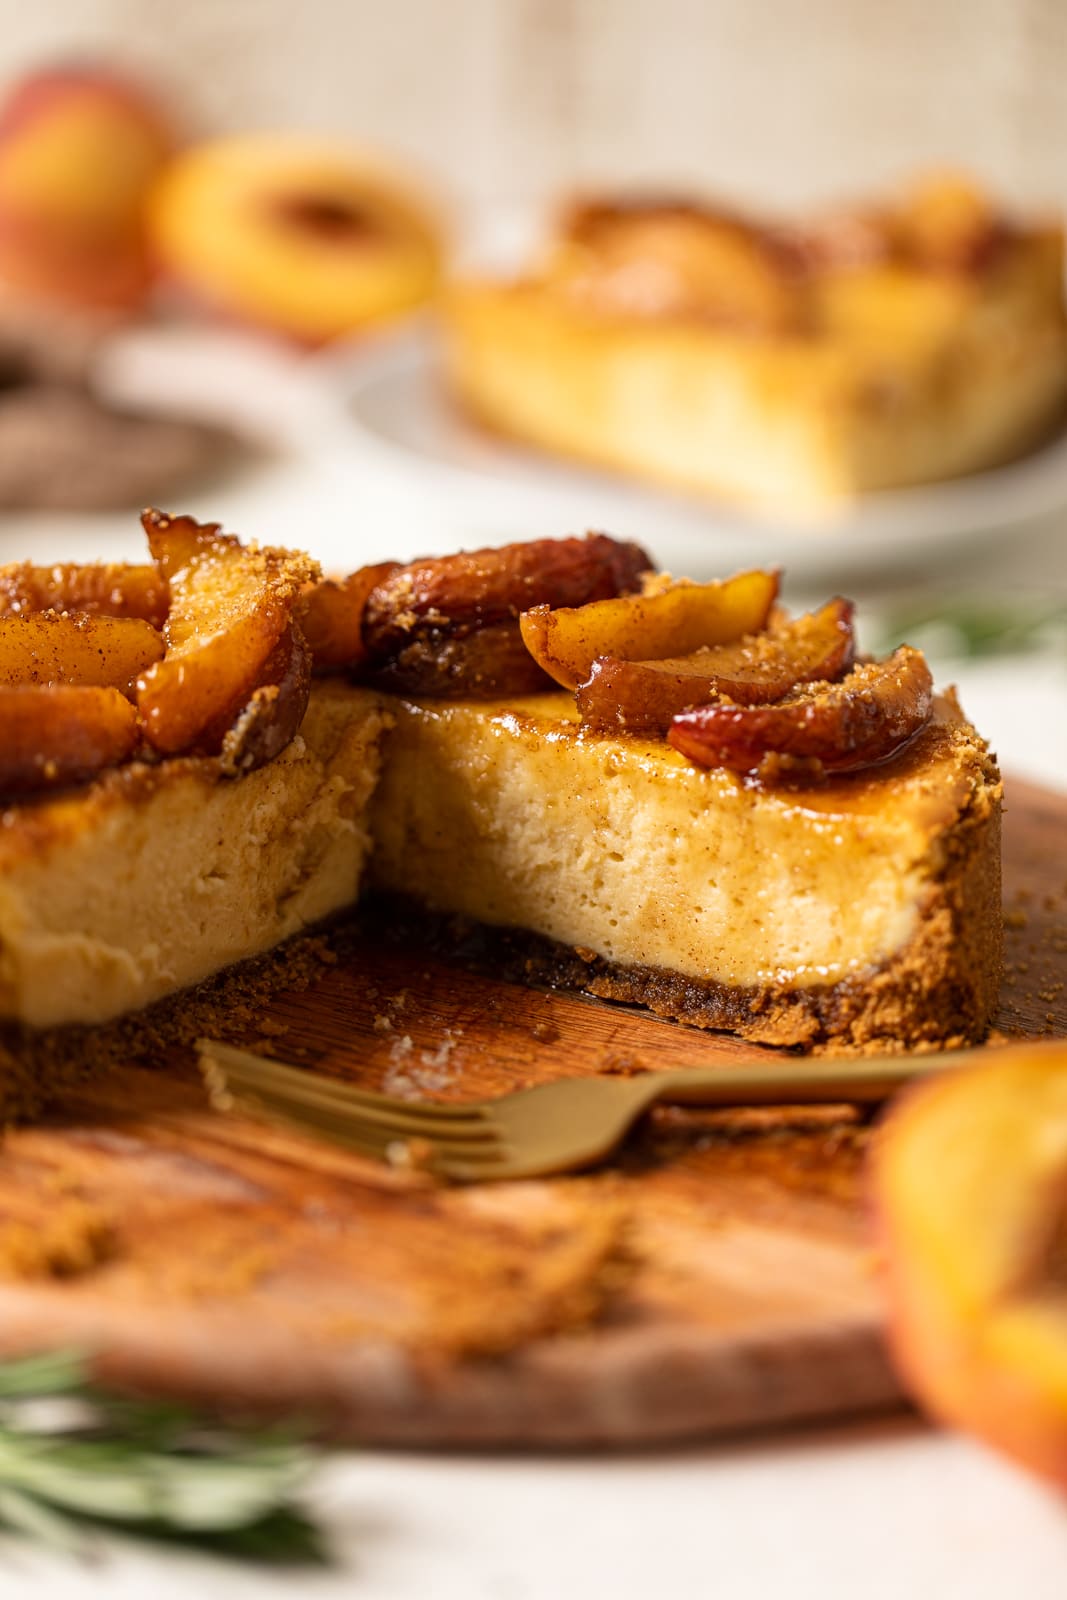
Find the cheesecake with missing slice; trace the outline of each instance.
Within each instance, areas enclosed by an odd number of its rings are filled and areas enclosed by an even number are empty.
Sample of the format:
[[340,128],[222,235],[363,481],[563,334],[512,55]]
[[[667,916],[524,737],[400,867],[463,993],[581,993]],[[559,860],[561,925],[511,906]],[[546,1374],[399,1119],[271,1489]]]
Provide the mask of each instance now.
[[[0,691],[0,715],[11,722],[34,695],[41,740],[55,735],[56,696],[115,694],[135,707],[140,743],[92,772],[43,766],[7,758],[8,801],[0,815],[0,1016],[35,1029],[102,1020],[151,1003],[357,903],[366,890],[497,929],[530,974],[767,1043],[877,1049],[980,1039],[995,1009],[1000,974],[999,777],[992,757],[951,696],[932,696],[922,657],[903,650],[882,664],[856,660],[848,603],[793,621],[776,604],[776,575],[753,572],[716,585],[647,577],[648,557],[601,535],[370,569],[328,586],[282,552],[255,552],[179,518],[148,526],[168,598],[160,653],[131,686],[19,684]],[[23,600],[0,617],[0,663],[13,660],[9,622],[41,615]],[[98,605],[101,580],[63,579],[83,607]],[[132,578],[104,585],[112,611],[131,610]],[[321,669],[313,685],[294,666],[295,655]],[[76,702],[89,731],[96,700]]]

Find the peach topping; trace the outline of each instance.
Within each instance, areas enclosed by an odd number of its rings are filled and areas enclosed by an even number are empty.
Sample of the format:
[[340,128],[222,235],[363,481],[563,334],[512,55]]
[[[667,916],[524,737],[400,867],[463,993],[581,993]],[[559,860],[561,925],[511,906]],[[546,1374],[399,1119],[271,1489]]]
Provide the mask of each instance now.
[[725,766],[741,772],[758,772],[767,757],[784,757],[792,761],[817,762],[828,772],[852,772],[885,760],[915,735],[931,716],[932,679],[922,654],[905,645],[885,661],[857,665],[837,684],[807,685],[792,692],[776,705],[744,706],[724,701],[695,708],[675,716],[668,738],[674,747],[700,766]]
[[931,713],[932,682],[921,654],[904,646],[886,662],[855,665],[851,602],[837,598],[815,613],[792,621],[773,611],[778,575],[756,571],[701,585],[664,579],[647,581],[644,593],[575,607],[538,606],[521,617],[522,634],[532,655],[557,682],[575,691],[581,720],[595,730],[641,734],[666,733],[672,745],[695,764],[761,773],[764,779],[781,778],[802,763],[807,777],[858,770],[889,757],[925,724]]
[[[642,548],[595,533],[582,538],[548,539],[421,560],[387,571],[365,595],[360,573],[347,581],[354,607],[361,607],[361,653],[352,662],[364,661],[374,680],[385,687],[416,695],[486,698],[500,694],[528,694],[548,687],[542,660],[525,648],[519,619],[531,607],[581,607],[632,592],[652,563]],[[309,605],[318,612],[324,602],[313,595]]]
[[17,797],[84,780],[139,753],[219,755],[222,772],[246,772],[276,756],[299,728],[310,688],[310,654],[295,616],[297,604],[317,570],[307,558],[292,552],[246,547],[214,526],[150,511],[143,519],[154,563],[151,567],[11,565],[0,571],[0,794]]
[[130,757],[141,738],[135,709],[116,688],[51,685],[34,687],[0,687],[0,726],[4,730],[0,746],[0,794],[17,797],[84,780]]
[[[0,706],[11,727],[9,755],[0,764],[0,790],[17,794],[90,775],[146,746],[161,755],[217,755],[223,771],[236,774],[273,759],[297,731],[307,702],[311,671],[348,670],[381,687],[414,696],[480,698],[537,693],[557,683],[576,692],[580,720],[594,730],[661,735],[694,763],[779,778],[794,765],[844,774],[883,760],[909,740],[930,716],[932,684],[923,656],[904,646],[886,661],[855,665],[851,603],[840,598],[797,620],[775,610],[778,574],[756,570],[704,585],[652,575],[644,550],[599,533],[362,568],[344,580],[320,581],[314,564],[298,553],[243,545],[214,525],[148,511],[143,519],[153,567],[0,568]],[[27,731],[40,711],[39,748]]]
[[677,714],[694,706],[726,698],[745,706],[775,703],[799,684],[837,678],[853,661],[852,603],[838,598],[813,615],[778,624],[761,633],[749,634],[734,643],[706,646],[685,656],[634,662],[607,655],[594,660],[589,679],[577,689],[577,704],[583,723],[598,729],[666,732]]

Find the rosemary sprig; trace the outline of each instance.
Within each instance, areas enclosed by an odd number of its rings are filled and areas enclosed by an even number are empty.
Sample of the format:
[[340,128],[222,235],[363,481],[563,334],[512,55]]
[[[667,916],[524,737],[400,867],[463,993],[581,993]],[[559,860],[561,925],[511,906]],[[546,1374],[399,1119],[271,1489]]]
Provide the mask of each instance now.
[[961,659],[977,659],[1008,654],[1029,654],[1060,650],[1067,646],[1067,602],[1008,597],[966,596],[943,597],[933,604],[921,602],[896,609],[885,620],[882,637],[876,642],[881,653],[905,641],[934,653]]
[[93,1386],[78,1355],[62,1353],[0,1363],[0,1526],[84,1556],[92,1551],[92,1529],[107,1526],[143,1535],[193,1543],[216,1552],[273,1562],[324,1562],[324,1540],[297,1500],[312,1461],[309,1451],[298,1443],[269,1434],[207,1425],[179,1407],[119,1398]]

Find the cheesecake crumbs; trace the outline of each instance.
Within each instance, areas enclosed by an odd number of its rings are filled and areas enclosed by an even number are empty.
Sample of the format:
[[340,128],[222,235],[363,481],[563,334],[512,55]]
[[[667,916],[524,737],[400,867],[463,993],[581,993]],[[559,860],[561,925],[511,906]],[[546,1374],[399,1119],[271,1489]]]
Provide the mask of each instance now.
[[1067,1036],[1067,986],[1063,958],[1067,953],[1067,883],[1057,890],[1040,892],[1024,887],[1015,890],[1004,909],[1005,951],[1004,976],[1004,1006],[1008,1030],[1014,1038],[1036,1033]]
[[116,1232],[114,1219],[109,1210],[76,1197],[59,1198],[44,1216],[35,1207],[33,1215],[0,1215],[0,1277],[19,1280],[66,1279],[84,1275],[113,1257],[116,1251]]
[[414,1042],[409,1034],[394,1041],[389,1054],[389,1065],[382,1079],[382,1090],[403,1099],[418,1100],[435,1093],[454,1083],[457,1077],[457,1066],[451,1063],[451,1059],[463,1030],[449,1027],[445,1029],[435,1050],[424,1049],[419,1052],[417,1061],[413,1061]]

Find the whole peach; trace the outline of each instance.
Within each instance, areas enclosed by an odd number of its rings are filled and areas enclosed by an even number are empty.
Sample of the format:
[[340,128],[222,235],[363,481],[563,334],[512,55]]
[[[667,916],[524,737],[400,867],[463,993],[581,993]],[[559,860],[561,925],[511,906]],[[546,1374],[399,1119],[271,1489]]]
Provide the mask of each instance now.
[[1060,1041],[984,1052],[985,1064],[926,1083],[904,1096],[881,1130],[873,1153],[873,1192],[888,1295],[890,1347],[902,1376],[913,1394],[936,1418],[973,1433],[1067,1491],[1067,1319],[1064,1289],[1064,1199],[1067,1194],[1067,1043]]
[[123,306],[142,296],[150,277],[144,218],[148,190],[175,146],[165,117],[149,93],[108,68],[91,64],[42,69],[16,83],[0,107],[0,278],[19,291],[91,305]]

